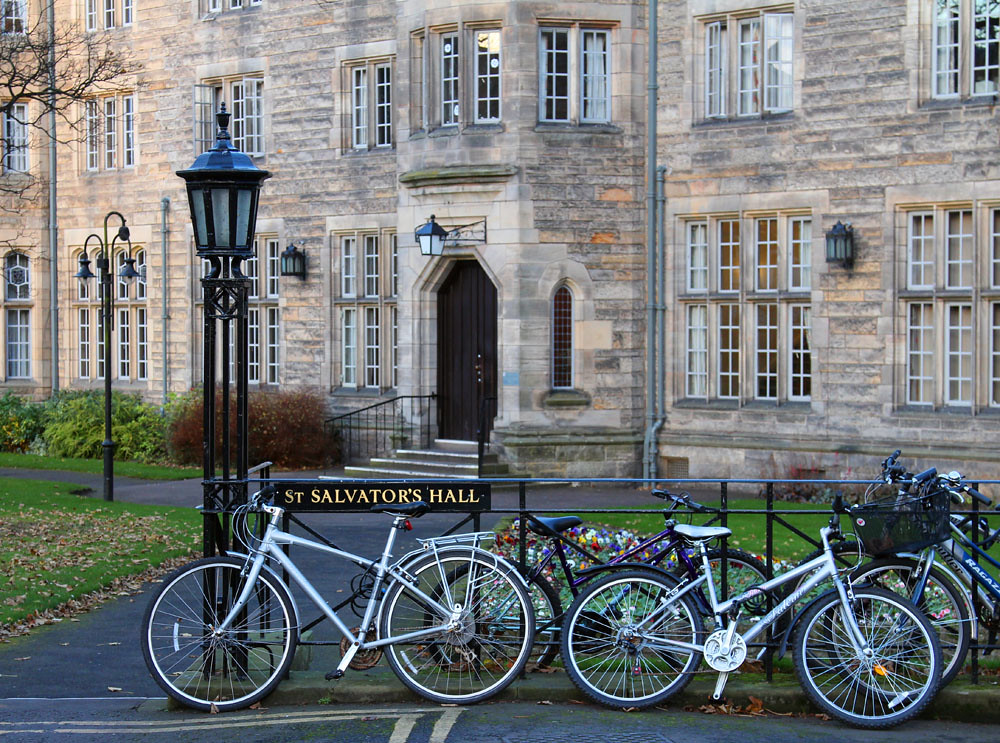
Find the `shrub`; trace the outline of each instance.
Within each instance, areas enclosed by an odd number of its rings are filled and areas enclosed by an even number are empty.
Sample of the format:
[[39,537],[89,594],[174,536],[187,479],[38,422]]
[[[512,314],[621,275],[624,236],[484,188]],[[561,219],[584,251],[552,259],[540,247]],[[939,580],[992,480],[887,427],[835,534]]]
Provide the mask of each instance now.
[[42,408],[40,404],[27,401],[8,389],[0,399],[0,450],[21,453],[27,450],[32,443],[41,433],[43,429],[42,420]]
[[[320,394],[306,391],[253,390],[248,395],[248,458],[251,465],[266,461],[288,468],[304,468],[321,466],[330,459],[333,445],[324,425],[325,405]],[[203,391],[198,388],[171,403],[168,433],[168,446],[171,459],[179,464],[201,464],[203,454],[203,420],[204,414]],[[222,436],[222,392],[216,392],[216,448],[221,452]],[[230,434],[234,457],[236,441],[236,403],[234,394],[231,399]]]
[[[68,391],[55,394],[45,405],[43,438],[49,454],[55,456],[86,458],[97,458],[103,456],[104,426],[104,393],[100,391]],[[112,439],[116,444],[115,459],[125,461],[162,462],[165,454],[165,422],[156,407],[144,403],[138,395],[112,391],[111,401]]]

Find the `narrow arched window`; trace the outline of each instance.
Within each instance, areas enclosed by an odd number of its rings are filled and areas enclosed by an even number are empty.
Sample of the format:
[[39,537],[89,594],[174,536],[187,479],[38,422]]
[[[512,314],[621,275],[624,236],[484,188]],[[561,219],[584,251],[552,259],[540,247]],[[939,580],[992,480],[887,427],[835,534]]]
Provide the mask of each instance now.
[[573,318],[572,314],[573,294],[567,286],[560,286],[555,293],[552,302],[552,388],[573,388]]

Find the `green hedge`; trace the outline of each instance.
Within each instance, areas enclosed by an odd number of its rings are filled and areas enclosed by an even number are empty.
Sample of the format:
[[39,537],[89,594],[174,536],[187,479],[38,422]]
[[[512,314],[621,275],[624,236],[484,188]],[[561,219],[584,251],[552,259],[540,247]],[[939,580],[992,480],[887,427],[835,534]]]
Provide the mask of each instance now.
[[40,404],[27,401],[9,390],[0,398],[0,450],[21,453],[25,452],[43,432],[43,424],[42,420],[43,408]]
[[[102,456],[102,445],[104,440],[105,400],[103,391],[67,391],[58,393],[45,403],[43,416],[44,428],[42,435],[47,455],[81,458],[96,458]],[[166,423],[158,408],[143,402],[137,394],[128,394],[114,391],[111,397],[112,440],[116,443],[115,459],[148,463],[163,462],[166,457]]]

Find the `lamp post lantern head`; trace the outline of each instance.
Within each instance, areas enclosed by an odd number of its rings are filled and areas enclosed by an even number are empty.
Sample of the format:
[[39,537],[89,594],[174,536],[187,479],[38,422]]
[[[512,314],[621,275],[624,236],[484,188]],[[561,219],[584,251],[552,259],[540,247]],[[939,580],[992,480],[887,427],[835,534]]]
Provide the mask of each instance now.
[[414,235],[417,242],[418,242],[422,255],[435,256],[443,255],[444,239],[450,234],[435,221],[435,217],[432,213],[428,222],[415,229]]
[[190,168],[176,172],[186,182],[195,240],[198,255],[204,257],[216,255],[247,256],[252,254],[259,193],[263,181],[270,177],[270,173],[257,167],[249,157],[233,147],[228,130],[230,115],[223,104],[217,118],[219,129],[215,146],[197,157]]

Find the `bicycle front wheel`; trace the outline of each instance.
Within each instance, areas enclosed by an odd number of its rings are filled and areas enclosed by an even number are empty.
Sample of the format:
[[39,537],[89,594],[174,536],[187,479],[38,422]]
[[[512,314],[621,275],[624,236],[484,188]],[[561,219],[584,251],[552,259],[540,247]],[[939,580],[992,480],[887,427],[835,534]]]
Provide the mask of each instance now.
[[[700,662],[702,655],[690,646],[701,646],[701,619],[696,606],[688,594],[666,604],[660,602],[678,584],[670,577],[645,570],[615,570],[604,577],[586,585],[567,612],[562,631],[562,649],[564,665],[571,679],[590,698],[609,707],[647,707],[658,703],[684,689]],[[686,643],[681,647],[670,641]]]
[[529,594],[515,568],[496,556],[482,550],[457,547],[439,550],[405,566],[405,571],[416,580],[411,584],[395,581],[387,589],[381,609],[380,638],[389,639],[447,624],[450,620],[412,589],[417,589],[457,614],[450,627],[436,633],[394,642],[388,646],[385,654],[392,669],[404,684],[422,697],[434,702],[470,704],[484,701],[505,689],[524,668],[534,639],[534,619]]
[[853,726],[873,729],[890,727],[917,715],[933,698],[940,684],[942,661],[936,634],[928,619],[907,600],[889,591],[874,587],[856,588],[850,608],[872,654],[855,652],[843,606],[835,590],[822,595],[799,621],[793,645],[793,660],[800,684],[813,702],[828,713]]
[[[936,630],[941,648],[943,664],[942,685],[949,684],[960,671],[967,655],[973,627],[968,603],[963,590],[956,586],[943,571],[936,567],[932,567],[919,602],[914,602],[929,619]],[[871,583],[913,600],[913,596],[920,573],[917,561],[907,558],[890,557],[876,560],[863,564],[852,573],[854,583]]]
[[275,577],[261,572],[248,601],[233,624],[223,633],[217,634],[216,629],[228,614],[245,586],[244,560],[215,556],[192,562],[169,575],[151,598],[142,622],[142,649],[147,666],[158,685],[175,700],[194,709],[223,711],[246,707],[263,698],[276,687],[292,662],[297,642],[296,616],[288,591]]

